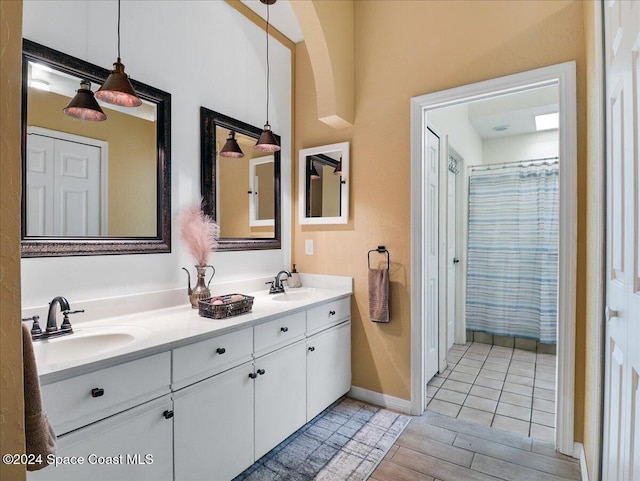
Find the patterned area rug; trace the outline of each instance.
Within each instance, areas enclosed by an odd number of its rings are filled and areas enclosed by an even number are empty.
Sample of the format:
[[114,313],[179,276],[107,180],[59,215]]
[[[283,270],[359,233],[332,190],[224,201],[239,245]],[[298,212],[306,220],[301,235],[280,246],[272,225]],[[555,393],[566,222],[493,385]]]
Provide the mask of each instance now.
[[412,418],[348,398],[342,398],[324,411],[264,456],[233,481],[364,481],[379,463]]

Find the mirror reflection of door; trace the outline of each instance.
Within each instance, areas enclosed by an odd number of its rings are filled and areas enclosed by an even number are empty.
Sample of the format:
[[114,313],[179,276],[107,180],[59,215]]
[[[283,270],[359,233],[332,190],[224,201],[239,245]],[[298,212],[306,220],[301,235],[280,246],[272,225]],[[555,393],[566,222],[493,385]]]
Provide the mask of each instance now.
[[69,236],[80,237],[105,235],[107,231],[107,208],[106,195],[108,163],[107,143],[88,138],[79,137],[44,129],[32,129],[27,136],[26,186],[27,206],[27,236]]
[[307,156],[307,187],[306,194],[307,200],[306,204],[307,208],[306,217],[339,217],[341,214],[341,201],[342,179],[337,170],[340,162],[340,156],[341,152],[337,151]]
[[250,160],[250,178],[252,197],[250,204],[250,227],[267,226],[274,226],[274,159],[271,154],[270,156]]

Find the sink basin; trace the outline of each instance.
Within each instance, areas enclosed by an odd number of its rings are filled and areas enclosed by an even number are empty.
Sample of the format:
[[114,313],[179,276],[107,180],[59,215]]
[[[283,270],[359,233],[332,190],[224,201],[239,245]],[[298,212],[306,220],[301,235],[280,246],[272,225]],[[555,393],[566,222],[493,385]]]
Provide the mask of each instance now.
[[76,361],[86,358],[102,355],[122,348],[134,342],[138,342],[150,337],[150,331],[144,328],[133,326],[114,326],[110,327],[76,327],[73,334],[34,342],[34,352],[37,364],[56,364]]
[[298,302],[305,301],[313,299],[317,295],[314,291],[310,290],[299,290],[291,290],[281,294],[274,295],[271,299],[275,301],[285,301]]

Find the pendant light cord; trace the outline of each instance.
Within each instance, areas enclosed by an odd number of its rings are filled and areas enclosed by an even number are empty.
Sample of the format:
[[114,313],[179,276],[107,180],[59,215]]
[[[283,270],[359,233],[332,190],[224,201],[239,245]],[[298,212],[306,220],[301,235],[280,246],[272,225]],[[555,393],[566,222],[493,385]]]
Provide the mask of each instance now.
[[121,57],[120,52],[120,19],[121,17],[120,12],[121,4],[121,0],[118,0],[118,7],[117,28],[117,45],[118,53],[117,57],[119,62]]
[[266,4],[267,9],[266,18],[267,22],[266,23],[266,66],[267,70],[266,97],[266,123],[269,124],[269,86],[270,76],[269,53],[269,3]]

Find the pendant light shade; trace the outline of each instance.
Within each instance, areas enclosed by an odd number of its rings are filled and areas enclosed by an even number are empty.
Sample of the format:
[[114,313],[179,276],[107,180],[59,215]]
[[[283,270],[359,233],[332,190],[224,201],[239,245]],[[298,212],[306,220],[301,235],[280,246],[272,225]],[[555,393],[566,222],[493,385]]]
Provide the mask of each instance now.
[[341,176],[342,174],[342,158],[341,156],[340,160],[337,165],[333,172],[333,175]]
[[254,148],[257,150],[265,152],[275,152],[280,150],[280,147],[274,135],[271,130],[271,127],[268,122],[267,122]]
[[316,180],[321,178],[314,165],[312,164],[310,171],[310,179],[312,180]]
[[118,0],[117,27],[117,48],[118,50],[117,61],[113,64],[114,68],[104,83],[95,95],[100,100],[115,105],[127,107],[137,107],[142,104],[142,100],[137,96],[133,87],[127,75],[124,70],[125,66],[121,63],[120,52],[120,0]]
[[236,158],[242,158],[246,154],[244,154],[235,138],[235,132],[230,130],[229,136],[225,144],[221,150],[219,155],[223,157]]
[[95,99],[92,91],[90,82],[81,79],[80,85],[80,89],[78,89],[76,94],[69,103],[63,110],[66,115],[83,120],[94,121],[103,121],[107,119],[107,117]]
[[266,50],[267,81],[266,82],[266,114],[267,119],[263,130],[257,142],[254,147],[254,149],[265,152],[278,152],[281,148],[271,130],[268,118],[269,116],[269,81],[270,77],[269,56],[269,5],[274,4],[276,0],[260,0],[266,7]]
[[100,100],[115,105],[130,107],[139,107],[142,103],[141,99],[137,96],[133,87],[127,75],[124,70],[125,66],[121,62],[120,56],[114,64],[114,68],[104,83],[95,95]]

